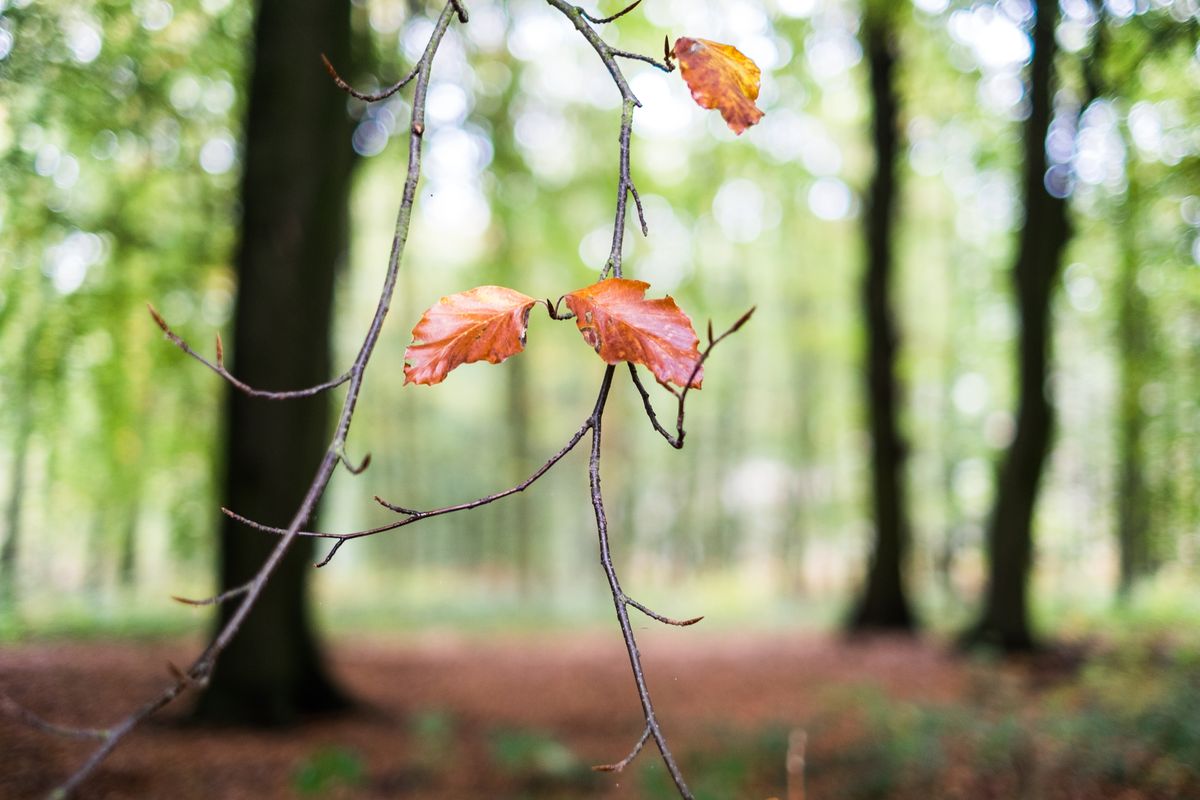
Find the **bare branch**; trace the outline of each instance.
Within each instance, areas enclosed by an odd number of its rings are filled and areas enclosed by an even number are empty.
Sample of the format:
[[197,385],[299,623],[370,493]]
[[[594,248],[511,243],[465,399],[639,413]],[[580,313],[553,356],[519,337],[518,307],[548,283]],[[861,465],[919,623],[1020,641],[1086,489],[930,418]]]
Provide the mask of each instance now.
[[29,710],[19,704],[4,691],[0,689],[0,713],[33,728],[48,734],[75,739],[106,739],[111,735],[111,731],[107,729],[83,728],[65,726],[50,722]]
[[404,77],[389,87],[376,93],[365,93],[356,89],[342,78],[325,54],[320,54],[323,64],[339,89],[356,98],[368,103],[374,103],[389,98],[398,92],[419,75],[420,67],[419,63]]
[[[592,425],[592,419],[588,418],[561,449],[545,462],[526,479],[513,487],[471,501],[426,511],[414,510],[390,503],[376,496],[376,501],[390,510],[405,515],[405,519],[373,528],[347,533],[333,533],[309,531],[299,531],[297,535],[305,537],[332,539],[344,541],[372,536],[401,528],[422,520],[481,507],[525,490],[548,472],[575,447]],[[222,513],[238,522],[258,531],[286,536],[288,529],[266,525],[243,516],[226,508],[221,508]],[[325,566],[332,554],[318,566]]]
[[636,757],[641,751],[650,737],[652,732],[650,726],[646,725],[639,739],[629,754],[619,762],[611,764],[597,765],[590,768],[594,771],[603,772],[622,772]]
[[242,585],[205,599],[191,599],[174,595],[170,597],[177,602],[187,605],[199,607],[218,605],[236,597],[242,596],[248,592],[252,585],[252,581]]
[[333,545],[324,559],[314,565],[317,568],[322,568],[329,564],[347,539],[338,539]]
[[[611,557],[607,523],[600,483],[602,418],[615,371],[611,364],[606,371],[590,421],[592,444],[589,466],[590,489],[600,547],[601,560],[609,585],[646,722],[645,732],[629,756],[612,767],[621,770],[639,753],[649,737],[653,738],[679,795],[685,800],[692,800],[693,796],[677,764],[656,718],[629,617],[628,605],[632,604],[644,613],[669,624],[679,624],[629,600],[622,590]],[[628,197],[633,195],[643,234],[649,234],[642,204],[631,176],[630,163],[630,144],[634,111],[640,105],[616,61],[618,57],[644,61],[668,72],[673,69],[669,54],[662,64],[652,58],[611,48],[588,23],[597,21],[563,0],[547,0],[548,4],[565,15],[595,51],[608,71],[622,97],[622,113],[619,137],[619,161],[617,195],[611,252],[600,277],[622,277],[622,261]],[[656,428],[671,442],[673,438],[658,424],[648,398],[630,364],[634,379],[642,393],[647,412]],[[682,446],[683,390],[680,395],[679,432],[676,446]],[[688,382],[689,386],[703,363],[703,355]],[[733,329],[744,322],[744,317]]]
[[629,189],[634,199],[641,230],[644,236],[649,237],[649,228],[647,222],[643,205],[638,191],[634,183],[630,180],[629,185]]
[[199,354],[170,328],[164,319],[152,305],[147,304],[148,311],[170,341],[186,354],[199,362],[240,391],[248,396],[272,400],[286,400],[310,397],[338,387],[351,380],[352,372],[347,372],[333,380],[305,389],[285,391],[270,391],[257,389],[245,383],[230,373],[223,365],[224,355],[223,344],[218,333],[216,341],[216,363],[212,363]]
[[711,320],[707,328],[708,343],[693,370],[685,387],[678,393],[667,387],[677,399],[678,405],[676,424],[676,433],[672,434],[664,428],[659,421],[648,392],[641,381],[635,365],[631,361],[628,365],[632,380],[641,397],[646,414],[655,430],[675,449],[682,449],[685,436],[684,423],[686,398],[694,380],[714,348],[727,337],[738,331],[754,314],[756,307],[752,307],[739,318],[732,326],[719,336],[714,338]]
[[371,463],[371,454],[367,453],[362,461],[356,466],[352,464],[343,447],[338,454],[339,459],[344,467],[353,475],[359,475],[366,471]]
[[653,57],[638,53],[614,48],[610,48],[611,55],[615,57],[640,61],[651,65],[664,72],[670,73],[674,71],[675,67],[670,61],[659,61]]
[[631,12],[639,6],[642,0],[635,0],[635,2],[613,15],[605,18],[597,18],[589,14],[582,7],[576,7],[576,9],[583,18],[594,24],[608,24]]
[[699,616],[683,620],[679,620],[661,615],[642,604],[625,595],[624,602],[632,606],[651,618],[657,621],[667,625],[679,627],[687,627],[695,624],[703,620],[705,616]]
[[629,602],[620,585],[611,554],[607,520],[601,488],[600,464],[601,456],[602,419],[616,367],[610,365],[606,370],[592,418],[592,444],[589,466],[590,490],[600,547],[601,563],[608,581],[623,638],[625,643],[647,728],[655,741],[663,761],[680,796],[686,800],[695,800],[676,762],[658,722],[646,681],[627,606]]

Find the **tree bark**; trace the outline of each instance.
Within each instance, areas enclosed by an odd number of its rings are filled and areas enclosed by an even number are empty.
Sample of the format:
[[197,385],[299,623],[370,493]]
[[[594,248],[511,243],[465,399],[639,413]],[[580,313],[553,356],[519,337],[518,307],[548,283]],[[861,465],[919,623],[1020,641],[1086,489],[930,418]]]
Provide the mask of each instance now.
[[867,348],[865,371],[871,444],[872,507],[875,525],[875,538],[864,591],[850,620],[851,630],[882,629],[911,631],[915,624],[904,587],[904,571],[910,527],[905,491],[906,447],[898,426],[898,399],[900,392],[896,371],[898,336],[892,313],[890,288],[893,280],[893,238],[898,140],[898,102],[895,84],[896,48],[894,27],[887,10],[869,10],[864,21],[864,47],[869,65],[872,106],[872,131],[876,160],[865,221],[867,263],[862,285],[862,300],[866,323]]
[[[255,47],[247,117],[240,239],[236,258],[239,280],[234,325],[233,372],[250,384],[269,389],[299,388],[329,379],[331,303],[335,271],[347,248],[349,178],[351,169],[350,130],[343,99],[321,67],[320,53],[343,65],[349,56],[350,4],[347,0],[260,0],[255,27]],[[195,712],[201,721],[283,725],[302,713],[332,710],[346,706],[346,698],[330,679],[316,643],[309,607],[308,576],[312,574],[313,546],[298,539],[218,664]],[[252,518],[279,524],[291,518],[326,447],[330,405],[327,396],[279,402],[250,398],[231,389],[227,402],[223,488],[224,504]],[[220,585],[224,590],[244,584],[258,569],[277,540],[223,520],[220,535]],[[237,606],[228,603],[221,611],[221,625]]]
[[1058,0],[1037,0],[1033,40],[1034,50],[1029,82],[1030,112],[1025,124],[1023,193],[1026,216],[1012,273],[1020,323],[1017,359],[1018,401],[1015,435],[999,467],[996,493],[987,534],[989,570],[985,604],[980,620],[963,637],[966,644],[985,644],[1010,652],[1033,649],[1036,644],[1029,619],[1028,586],[1032,563],[1034,510],[1054,427],[1054,410],[1045,390],[1052,349],[1051,298],[1061,270],[1062,253],[1070,235],[1066,199],[1051,195],[1045,187],[1047,164],[1045,142],[1053,114],[1055,31],[1059,10]]

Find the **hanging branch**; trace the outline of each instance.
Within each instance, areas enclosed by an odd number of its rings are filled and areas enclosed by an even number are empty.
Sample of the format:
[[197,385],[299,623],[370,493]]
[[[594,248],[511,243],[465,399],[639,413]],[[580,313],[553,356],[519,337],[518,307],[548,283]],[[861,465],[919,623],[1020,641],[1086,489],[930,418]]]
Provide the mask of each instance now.
[[[411,116],[408,167],[386,274],[376,310],[351,369],[343,376],[326,384],[293,392],[266,392],[249,387],[227,372],[223,365],[223,349],[218,338],[216,364],[206,361],[173,332],[153,307],[150,312],[172,342],[240,390],[252,396],[276,399],[304,397],[345,384],[349,384],[334,434],[302,502],[281,539],[249,583],[204,601],[183,601],[201,605],[214,604],[241,597],[241,602],[225,626],[186,671],[175,670],[175,681],[163,691],[110,728],[100,731],[80,733],[100,738],[102,742],[89,758],[52,793],[52,798],[65,798],[80,786],[136,726],[190,688],[205,685],[216,662],[240,628],[287,551],[292,547],[324,492],[338,463],[344,460],[345,443],[360,392],[365,371],[373,353],[390,305],[406,243],[420,174],[426,99],[433,59],[454,16],[465,22],[467,13],[458,0],[449,0],[441,13],[415,71],[415,85]],[[70,733],[75,729],[61,729],[21,709],[16,715],[44,730]],[[10,700],[0,709],[12,712]],[[342,80],[338,85],[349,90]]]
[[[703,618],[678,619],[665,616],[630,597],[621,586],[613,561],[601,481],[602,424],[617,364],[626,361],[652,427],[675,449],[683,448],[686,397],[692,388],[699,388],[703,365],[717,344],[741,328],[754,313],[753,307],[718,337],[708,324],[707,345],[701,353],[690,321],[672,299],[645,300],[646,283],[622,280],[622,256],[628,199],[632,196],[643,234],[648,232],[642,203],[630,172],[630,143],[634,110],[640,105],[617,63],[618,58],[642,61],[669,73],[678,58],[697,103],[720,109],[730,127],[739,133],[763,116],[751,103],[757,95],[758,68],[733,48],[703,40],[679,39],[674,52],[665,44],[663,61],[609,46],[591,26],[610,23],[636,8],[640,0],[608,18],[597,18],[563,0],[546,1],[567,17],[600,57],[622,97],[617,194],[611,253],[597,285],[565,295],[557,302],[539,301],[503,287],[483,287],[443,299],[444,308],[428,311],[417,329],[427,325],[432,339],[407,351],[406,382],[437,383],[456,365],[484,359],[495,363],[523,350],[529,309],[541,302],[554,320],[575,320],[585,341],[608,363],[592,411],[562,447],[524,480],[512,487],[466,502],[420,512],[376,497],[376,501],[404,518],[378,527],[347,533],[327,533],[303,530],[339,462],[356,475],[368,467],[370,454],[355,466],[346,456],[345,443],[366,370],[388,311],[407,237],[420,173],[425,106],[432,61],[453,17],[467,23],[467,12],[459,0],[447,0],[420,61],[406,77],[375,95],[361,92],[342,79],[328,59],[322,58],[337,87],[368,103],[382,100],[414,81],[408,169],[386,276],[376,311],[351,369],[335,380],[306,389],[268,392],[243,383],[224,368],[222,340],[217,336],[215,363],[205,359],[176,334],[152,306],[149,311],[171,342],[239,390],[253,397],[278,400],[306,397],[349,384],[335,432],[299,509],[286,527],[273,527],[223,508],[221,512],[252,529],[281,537],[257,574],[249,582],[204,600],[174,598],[189,605],[206,606],[241,599],[229,621],[187,671],[171,668],[176,682],[109,730],[68,729],[41,720],[0,693],[0,708],[42,730],[103,740],[91,756],[53,795],[62,798],[78,787],[133,728],[189,688],[205,684],[219,655],[235,636],[289,547],[300,537],[332,539],[333,545],[317,567],[326,566],[346,542],[391,531],[431,518],[478,508],[526,490],[565,458],[591,432],[588,476],[601,560],[628,655],[645,723],[640,737],[622,761],[593,768],[620,772],[653,740],[681,798],[693,798],[670,749],[655,712],[629,616],[630,607],[667,626],[691,626]],[[661,424],[633,362],[646,364],[679,402],[674,435]],[[485,326],[493,342],[482,352],[457,350],[445,359],[441,350],[465,335],[453,318],[453,303],[470,305],[476,312],[471,342],[482,341]],[[652,359],[639,336],[654,341]],[[724,59],[705,71],[703,60]],[[656,323],[639,322],[638,313],[649,315]],[[702,75],[687,76],[698,64]],[[571,311],[559,310],[565,300]]]
[[601,59],[621,94],[622,100],[617,198],[612,245],[609,258],[601,274],[602,278],[607,276],[622,277],[622,263],[623,243],[626,221],[626,206],[630,194],[634,199],[643,235],[648,235],[648,230],[641,201],[630,173],[630,141],[634,108],[641,106],[616,62],[616,57],[635,58],[648,63],[665,72],[673,72],[674,66],[670,63],[612,48],[599,35],[589,23],[604,23],[628,13],[637,3],[611,18],[597,20],[579,8],[561,0],[546,0],[549,4],[569,18]]
[[304,389],[285,391],[272,391],[257,389],[245,383],[229,372],[224,365],[224,350],[222,340],[218,332],[215,338],[215,364],[198,353],[184,340],[174,332],[153,305],[146,304],[150,315],[162,330],[168,339],[187,355],[194,359],[219,376],[240,392],[252,397],[274,400],[287,400],[311,397],[347,383],[352,378],[352,370],[330,381]]
[[[592,412],[563,447],[523,481],[510,488],[470,501],[422,512],[375,498],[379,503],[405,517],[383,526],[342,534],[301,531],[299,535],[330,539],[335,542],[319,566],[327,565],[346,541],[393,531],[429,518],[479,508],[527,489],[560,462],[590,430],[592,439],[589,463],[590,495],[595,515],[602,565],[609,585],[645,720],[644,732],[625,759],[596,769],[619,772],[633,760],[652,737],[681,798],[692,798],[656,716],[629,616],[630,606],[663,624],[689,627],[703,617],[678,620],[658,613],[624,593],[612,560],[607,520],[601,486],[602,421],[616,368],[610,360]],[[438,370],[417,370],[419,382],[436,383],[455,365],[485,358],[495,363],[523,350],[528,311],[535,303],[542,302],[553,320],[576,319],[585,339],[601,354],[601,342],[589,319],[581,321],[576,305],[569,314],[559,311],[562,300],[579,302],[588,289],[562,297],[559,302],[539,301],[501,287],[484,287],[441,300],[428,336],[420,348],[434,348],[438,357],[424,356],[438,364]],[[619,170],[612,248],[601,278],[622,278],[622,253],[628,198],[633,197],[643,232],[647,231],[642,205],[630,173],[630,142],[634,109],[640,106],[615,59],[628,58],[644,61],[670,73],[674,64],[611,48],[588,23],[603,24],[631,10],[600,20],[561,0],[546,0],[572,22],[604,63],[623,99],[619,137]],[[655,429],[675,448],[683,448],[685,403],[689,390],[698,384],[702,366],[717,344],[742,327],[754,313],[752,308],[718,337],[709,323],[707,348],[697,355],[689,372],[670,377],[683,387],[678,393],[677,432],[673,435],[660,424],[633,362],[629,363],[631,377],[643,400],[646,413]],[[447,335],[450,341],[467,334],[460,327],[446,324],[444,317],[456,302],[469,305],[473,313],[471,342],[484,339],[480,325],[488,326],[489,342],[509,331],[507,346],[482,353],[454,352],[452,363],[438,347]],[[255,530],[286,536],[293,531],[267,525],[223,508],[224,513]],[[678,312],[672,300],[655,301]],[[420,331],[430,318],[431,309],[414,332]],[[627,360],[618,346],[616,360]],[[645,284],[638,284],[637,297],[644,293]],[[488,322],[477,322],[482,309]],[[411,362],[414,350],[406,354]],[[588,296],[594,302],[597,293]]]

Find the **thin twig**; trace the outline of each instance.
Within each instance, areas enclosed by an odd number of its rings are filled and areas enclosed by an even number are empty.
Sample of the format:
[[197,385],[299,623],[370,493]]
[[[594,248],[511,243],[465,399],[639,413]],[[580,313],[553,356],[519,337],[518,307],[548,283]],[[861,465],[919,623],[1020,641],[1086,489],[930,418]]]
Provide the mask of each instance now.
[[321,54],[322,62],[338,88],[350,95],[367,103],[374,103],[389,98],[401,90],[417,76],[420,69],[419,63],[404,77],[389,87],[376,93],[365,93],[356,89],[342,78],[325,54]]
[[75,739],[107,739],[111,734],[110,729],[83,728],[66,726],[48,721],[19,704],[4,691],[0,689],[0,713],[33,728],[48,734]]
[[682,627],[687,627],[695,624],[703,620],[705,616],[699,616],[683,620],[679,620],[662,615],[654,611],[643,604],[627,596],[624,596],[624,602],[628,605],[632,606],[651,618],[657,621],[671,626]]
[[649,393],[641,381],[635,365],[631,361],[628,365],[632,380],[641,397],[646,414],[655,430],[675,449],[683,449],[685,434],[684,426],[686,397],[702,367],[714,348],[727,337],[739,330],[754,314],[756,307],[752,307],[721,335],[714,338],[711,321],[708,327],[708,344],[694,367],[684,388],[678,393],[667,387],[677,397],[678,405],[676,424],[676,433],[672,434],[662,426],[653,407]]
[[629,187],[630,191],[634,199],[641,230],[644,236],[649,237],[649,229],[640,195],[634,183],[630,180]]
[[340,460],[343,466],[353,475],[359,475],[365,472],[371,463],[371,454],[367,453],[361,462],[356,466],[351,462],[343,448],[338,454]]
[[629,754],[620,761],[612,764],[596,765],[591,768],[593,771],[604,772],[622,772],[636,757],[641,751],[651,735],[651,728],[647,725],[643,730],[643,732]]
[[[310,531],[299,531],[298,536],[345,541],[372,536],[401,528],[422,520],[481,507],[525,490],[548,472],[574,448],[590,428],[593,420],[589,417],[572,436],[563,447],[546,461],[525,480],[509,488],[471,501],[425,511],[416,510],[397,505],[376,496],[377,502],[392,511],[405,515],[404,519],[373,528],[346,533],[334,533]],[[286,535],[288,529],[266,525],[223,507],[222,512],[230,518],[255,530],[278,535]],[[332,556],[332,552],[320,565],[324,566]]]
[[621,588],[612,558],[608,533],[608,525],[601,488],[600,462],[601,458],[602,419],[616,367],[610,365],[606,370],[592,419],[592,445],[589,463],[589,483],[599,542],[601,563],[608,581],[620,627],[629,659],[647,727],[655,741],[663,761],[681,797],[685,800],[693,800],[693,796],[677,764],[659,724],[645,679],[640,656],[627,608],[628,599]]
[[651,65],[664,72],[670,73],[674,71],[674,65],[668,61],[660,61],[650,56],[635,52],[612,48],[609,49],[612,56],[631,60],[640,61]]
[[[349,374],[349,385],[331,442],[301,503],[287,530],[252,580],[243,600],[214,639],[188,669],[162,692],[115,725],[101,745],[51,796],[58,798],[68,796],[82,784],[122,740],[141,722],[171,702],[188,688],[205,685],[216,661],[237,633],[285,555],[298,537],[300,528],[308,521],[331,478],[344,446],[362,385],[364,373],[380,335],[397,281],[400,262],[405,249],[420,172],[426,98],[433,59],[455,13],[456,0],[450,0],[443,8],[418,65],[412,108],[408,168],[385,278],[375,312]],[[170,333],[158,315],[155,320]]]
[[[629,152],[634,108],[641,105],[616,61],[617,56],[630,57],[635,55],[616,50],[606,43],[589,24],[591,18],[580,9],[563,0],[547,0],[548,4],[557,9],[567,17],[595,51],[608,71],[622,98],[622,115],[619,136],[619,167],[616,208],[612,244],[609,257],[601,273],[601,279],[609,276],[622,277],[622,260],[627,200],[632,190],[633,182],[631,177]],[[641,220],[643,232],[647,231],[644,216]]]
[[607,24],[612,22],[631,12],[639,6],[642,0],[637,0],[620,11],[608,17],[602,18],[597,18],[591,15],[581,7],[576,7],[581,16],[588,21],[594,24]]
[[147,304],[149,313],[171,342],[183,352],[194,359],[225,380],[235,388],[248,396],[272,400],[287,400],[311,397],[338,387],[348,382],[351,378],[352,372],[348,371],[337,378],[315,386],[299,390],[273,391],[257,389],[245,383],[233,375],[224,367],[223,346],[218,333],[216,340],[216,363],[211,362],[199,354],[184,340],[174,332],[153,305]]
[[203,599],[192,599],[174,595],[170,597],[177,602],[187,605],[201,607],[217,605],[221,604],[231,599],[244,595],[250,590],[252,583],[250,582],[223,592],[217,595]]
[[328,565],[341,547],[346,543],[347,539],[340,539],[335,542],[325,557],[319,562],[314,565],[317,568],[322,568]]
[[567,311],[565,312],[561,311],[561,305],[565,299],[565,295],[559,298],[557,302],[553,302],[548,299],[544,301],[548,314],[552,320],[563,321],[575,319],[575,312]]

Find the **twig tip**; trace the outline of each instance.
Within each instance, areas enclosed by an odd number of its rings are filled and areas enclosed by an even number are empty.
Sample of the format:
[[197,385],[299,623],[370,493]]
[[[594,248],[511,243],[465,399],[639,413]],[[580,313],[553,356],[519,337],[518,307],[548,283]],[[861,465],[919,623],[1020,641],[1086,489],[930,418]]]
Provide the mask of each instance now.
[[151,303],[147,303],[147,308],[150,314],[159,327],[166,333],[170,333],[169,327],[164,319]]

